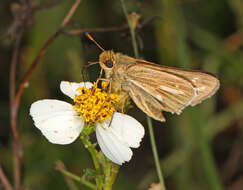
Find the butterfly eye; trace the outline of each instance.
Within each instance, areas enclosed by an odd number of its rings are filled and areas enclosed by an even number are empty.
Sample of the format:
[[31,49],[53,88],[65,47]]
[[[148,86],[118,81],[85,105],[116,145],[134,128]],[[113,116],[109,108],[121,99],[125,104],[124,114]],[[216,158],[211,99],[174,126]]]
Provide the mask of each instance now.
[[113,63],[112,60],[108,60],[103,63],[107,66],[105,67],[112,68],[113,67]]

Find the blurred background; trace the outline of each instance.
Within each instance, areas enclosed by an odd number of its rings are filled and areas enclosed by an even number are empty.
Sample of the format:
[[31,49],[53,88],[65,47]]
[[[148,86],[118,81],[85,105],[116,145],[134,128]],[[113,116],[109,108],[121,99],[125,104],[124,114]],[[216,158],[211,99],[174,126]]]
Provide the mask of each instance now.
[[[165,113],[167,121],[164,123],[153,121],[153,126],[161,164],[168,190],[219,190],[223,189],[232,190],[243,190],[243,98],[242,94],[243,80],[243,0],[236,0],[125,0],[129,14],[134,11],[142,16],[138,22],[143,26],[137,29],[136,34],[139,47],[139,53],[142,58],[159,64],[191,69],[197,69],[215,74],[221,82],[220,90],[214,96],[195,107],[187,107],[180,116]],[[49,98],[71,101],[60,92],[59,85],[61,80],[71,81],[96,80],[100,70],[99,65],[94,65],[86,70],[82,67],[89,61],[97,61],[101,50],[83,35],[76,35],[61,34],[55,40],[45,54],[40,60],[25,88],[18,113],[18,128],[24,152],[24,186],[31,190],[54,189],[88,189],[80,184],[71,185],[62,174],[55,170],[56,163],[59,159],[64,163],[67,169],[78,175],[82,175],[84,168],[93,167],[90,156],[79,140],[70,145],[62,146],[49,143],[33,125],[29,112],[30,104],[37,100]],[[20,45],[20,53],[16,76],[18,85],[22,77],[45,43],[56,31],[74,1],[63,0],[57,1],[43,0],[17,1],[9,0],[0,2],[0,81],[1,85],[0,114],[0,164],[11,182],[13,181],[12,160],[13,156],[9,115],[9,71],[16,40],[24,25],[25,29]],[[134,149],[134,155],[131,161],[123,165],[114,186],[114,190],[147,190],[153,182],[158,182],[144,113],[134,106],[128,112],[144,125],[146,134],[139,149]],[[64,29],[67,31],[75,29],[121,27],[126,24],[120,1],[91,1],[83,0],[74,15],[71,24]],[[120,52],[134,57],[129,29],[110,32],[91,32],[92,36],[107,50],[112,49],[116,52]],[[27,15],[28,22],[22,22],[23,15]],[[4,188],[0,182],[0,190]],[[141,23],[147,20],[146,25]]]

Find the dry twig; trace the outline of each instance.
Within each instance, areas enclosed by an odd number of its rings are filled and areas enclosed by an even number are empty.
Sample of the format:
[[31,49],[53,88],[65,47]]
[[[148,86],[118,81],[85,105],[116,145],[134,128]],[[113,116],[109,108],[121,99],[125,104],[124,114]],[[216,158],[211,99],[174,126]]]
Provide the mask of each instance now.
[[21,143],[19,138],[19,134],[17,128],[17,114],[18,110],[16,106],[15,96],[16,82],[16,69],[18,61],[20,44],[23,34],[23,29],[22,31],[18,36],[16,40],[16,43],[14,51],[12,57],[10,69],[10,84],[9,82],[10,88],[9,86],[10,92],[9,91],[10,97],[10,118],[11,128],[13,136],[13,167],[15,189],[21,189],[22,184],[21,183],[21,171],[23,163],[23,152]]
[[[98,33],[111,32],[115,32],[129,30],[129,28],[128,24],[124,24],[124,25],[116,27],[97,28],[90,28],[74,29],[66,31],[64,31],[65,34],[72,35],[80,35],[87,32],[90,33]],[[140,29],[144,27],[146,25],[152,21],[157,17],[154,16],[149,18],[148,18],[143,21],[143,22],[136,27],[139,29]]]
[[[48,48],[60,33],[60,31],[64,28],[71,18],[81,1],[82,0],[76,0],[68,13],[61,24],[58,31],[48,40],[44,46],[40,51],[33,63],[28,70],[24,76],[19,86],[17,93],[15,95],[16,83],[16,68],[18,63],[19,53],[20,46],[25,26],[25,23],[27,23],[27,20],[23,20],[21,31],[17,37],[16,40],[15,48],[13,53],[12,58],[10,69],[10,117],[11,127],[13,135],[13,152],[14,152],[13,156],[14,184],[16,190],[22,190],[22,170],[24,161],[23,160],[23,152],[21,143],[19,139],[19,134],[17,128],[17,118],[18,110],[22,94],[24,89],[24,85],[28,80],[30,76],[37,64],[40,59],[45,53]],[[3,181],[6,177],[0,179]],[[28,19],[28,16],[23,18]],[[0,176],[5,176],[4,174]]]
[[6,190],[13,190],[13,189],[8,180],[3,171],[1,165],[0,168],[0,179],[3,185]]
[[239,168],[239,165],[241,165],[241,161],[243,157],[242,149],[243,145],[243,132],[241,129],[239,136],[235,141],[233,145],[232,149],[228,158],[225,163],[224,163],[220,173],[221,173],[221,177],[225,184],[226,183],[230,182],[230,181]]

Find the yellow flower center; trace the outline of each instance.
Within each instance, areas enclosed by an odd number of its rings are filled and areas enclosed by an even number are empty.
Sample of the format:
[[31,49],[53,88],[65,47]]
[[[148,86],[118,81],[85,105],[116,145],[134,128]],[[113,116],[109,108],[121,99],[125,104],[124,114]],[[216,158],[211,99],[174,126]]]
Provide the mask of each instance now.
[[79,94],[75,96],[74,101],[75,102],[74,109],[84,118],[86,122],[94,122],[92,123],[100,122],[104,120],[107,120],[112,117],[114,110],[115,112],[114,104],[116,104],[119,100],[119,96],[116,94],[111,93],[109,94],[105,91],[101,89],[94,87],[90,89],[84,88],[86,87],[81,87],[76,90],[80,93]]

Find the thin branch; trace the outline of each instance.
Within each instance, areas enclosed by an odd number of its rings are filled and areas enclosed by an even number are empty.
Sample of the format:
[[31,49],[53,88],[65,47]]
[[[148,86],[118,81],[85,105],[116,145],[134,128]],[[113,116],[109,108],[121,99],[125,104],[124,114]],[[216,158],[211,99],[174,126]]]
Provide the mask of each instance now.
[[[80,35],[86,32],[91,33],[96,33],[113,32],[124,31],[129,30],[129,28],[128,24],[123,24],[125,25],[114,27],[98,28],[90,28],[74,29],[66,31],[64,31],[65,34],[72,35]],[[136,27],[139,29],[143,28],[145,26],[153,21],[156,17],[157,16],[153,16],[151,17],[150,17],[146,19],[139,25]]]
[[[63,176],[70,190],[79,190],[78,186],[77,185],[74,180],[66,175]],[[63,162],[59,160],[56,162],[56,168],[57,172],[59,170],[58,168],[66,170],[66,168]]]
[[90,182],[85,180],[78,176],[73,174],[74,173],[68,172],[70,171],[65,170],[59,162],[56,167],[56,170],[69,177],[74,180],[79,182],[85,185],[91,189],[96,189],[96,186]]
[[[49,39],[39,53],[31,66],[24,76],[19,86],[17,93],[15,95],[16,83],[16,69],[18,62],[20,45],[21,41],[24,31],[25,25],[23,24],[17,37],[16,44],[12,57],[10,69],[10,93],[10,116],[11,128],[13,135],[13,152],[14,156],[13,157],[14,183],[15,189],[20,190],[22,189],[22,177],[21,173],[23,166],[24,161],[23,160],[23,152],[21,143],[19,139],[19,134],[17,128],[17,115],[21,97],[23,92],[25,83],[27,82],[31,74],[35,68],[40,59],[45,53],[48,48],[60,33],[60,31],[64,28],[71,18],[81,1],[82,0],[76,0],[61,24],[58,31]],[[23,23],[27,22],[27,20],[24,20]],[[28,17],[25,18],[28,19]]]
[[0,164],[0,179],[2,183],[6,190],[13,190],[13,189],[8,180],[5,174],[4,173],[3,169],[2,168]]
[[64,19],[61,25],[59,30],[65,27],[66,26],[73,15],[78,7],[81,1],[82,0],[76,0],[76,1],[73,5],[68,13]]
[[[9,81],[10,79],[9,87],[10,91],[9,89],[10,99],[11,121],[12,123],[12,118],[15,118],[16,116],[16,109],[14,108],[15,102],[15,98],[16,80],[16,69],[18,61],[19,53],[20,44],[23,34],[23,32],[20,32],[22,33],[18,36],[15,47],[12,57],[10,68],[10,76]],[[15,125],[11,125],[12,129],[13,137],[14,139],[18,139],[19,137],[17,129]]]
[[60,26],[56,33],[51,36],[44,45],[35,59],[32,64],[27,71],[24,76],[20,83],[16,96],[16,104],[18,108],[21,98],[24,88],[25,84],[29,79],[32,73],[36,67],[41,57],[45,54],[47,50],[53,42],[61,33],[64,27],[66,26],[73,15],[79,4],[80,4],[81,0],[76,0],[72,7],[67,14]]
[[60,31],[58,31],[50,37],[39,52],[39,54],[38,54],[33,62],[25,74],[20,83],[19,86],[16,96],[16,106],[19,107],[19,102],[20,104],[21,97],[23,93],[24,87],[26,83],[29,79],[32,73],[36,67],[38,63],[41,58],[46,52],[47,50],[60,33]]
[[10,68],[10,76],[9,80],[10,80],[9,86],[10,92],[9,90],[10,100],[10,118],[11,128],[13,136],[13,164],[14,182],[16,189],[21,189],[22,186],[21,181],[22,176],[21,175],[21,170],[23,166],[23,152],[21,143],[19,138],[19,134],[17,128],[17,110],[15,98],[16,80],[16,69],[18,61],[19,55],[20,44],[22,39],[23,33],[23,29],[19,34],[16,40],[15,48],[13,53]]
[[78,35],[82,34],[86,32],[91,33],[97,33],[102,32],[100,33],[107,32],[123,31],[124,31],[128,29],[129,29],[127,24],[122,26],[117,27],[113,27],[99,28],[90,28],[74,29],[63,32],[66,34],[71,35]]
[[[17,116],[18,111],[19,103],[20,102],[16,101],[16,96],[15,92],[16,88],[16,68],[17,68],[20,51],[20,46],[26,25],[31,18],[32,20],[34,13],[39,9],[36,9],[32,7],[27,5],[23,5],[25,8],[21,11],[24,11],[22,16],[15,17],[16,20],[14,22],[8,30],[9,34],[16,34],[15,48],[14,49],[11,62],[10,69],[9,85],[10,107],[10,119],[11,129],[13,136],[13,165],[14,183],[15,189],[22,189],[22,170],[24,162],[22,145],[19,138],[19,135],[17,127]],[[15,29],[19,30],[15,33]],[[17,19],[22,18],[19,20]],[[14,11],[13,14],[15,14]]]

